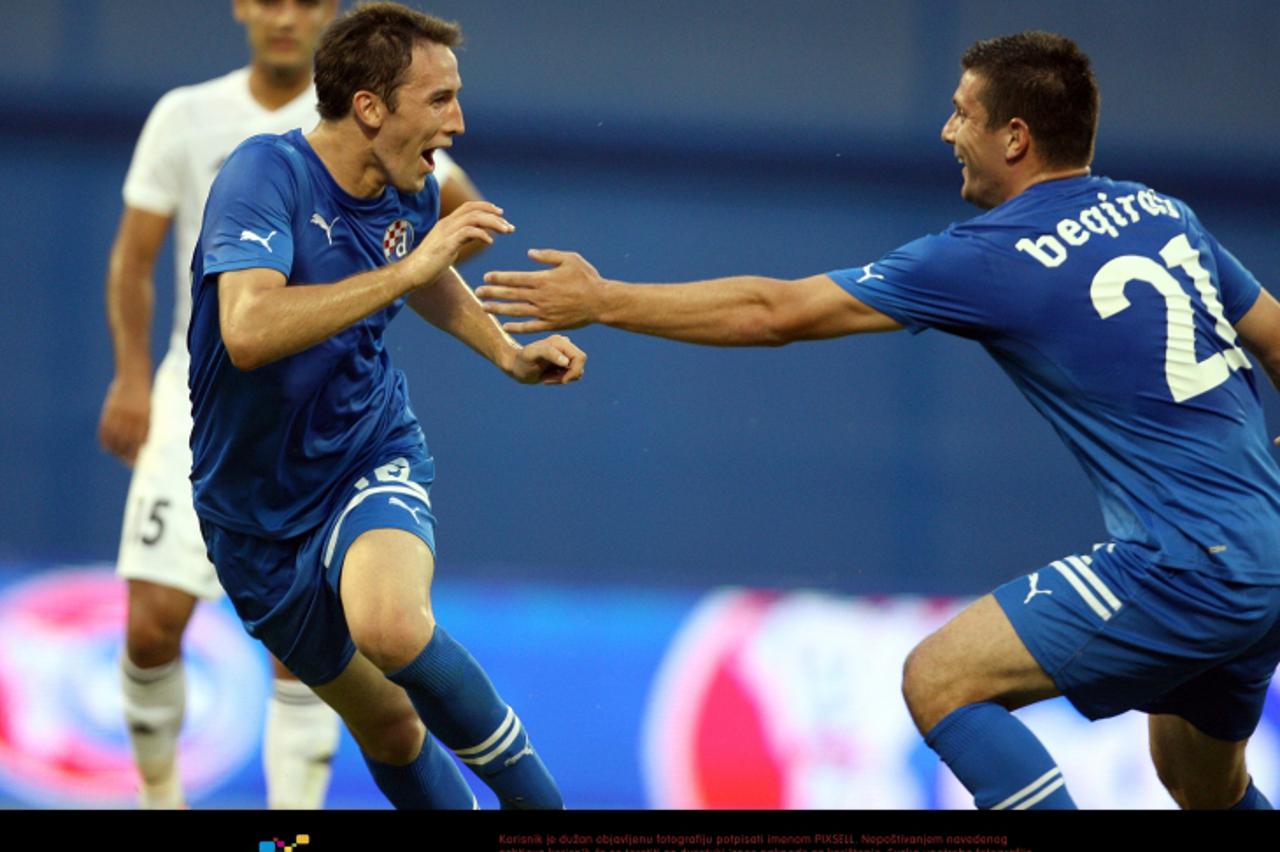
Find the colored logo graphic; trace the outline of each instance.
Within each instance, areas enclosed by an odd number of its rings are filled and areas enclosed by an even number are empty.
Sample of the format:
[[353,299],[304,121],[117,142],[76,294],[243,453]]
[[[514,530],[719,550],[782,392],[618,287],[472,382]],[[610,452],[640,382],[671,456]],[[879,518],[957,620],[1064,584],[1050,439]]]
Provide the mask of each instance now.
[[[0,785],[9,796],[37,804],[64,807],[129,807],[136,802],[137,777],[126,735],[121,706],[119,662],[126,614],[125,584],[105,568],[43,571],[0,589]],[[266,662],[225,605],[199,605],[184,640],[187,693],[186,720],[180,747],[180,767],[189,797],[196,797],[231,775],[256,753],[266,696]]]
[[413,242],[414,232],[411,224],[406,219],[397,219],[385,229],[382,243],[385,257],[390,261],[398,260],[407,254]]
[[846,600],[807,592],[780,597],[752,591],[731,590],[715,594],[699,606],[675,640],[659,673],[646,715],[643,749],[651,805],[662,808],[888,808],[917,806],[921,798],[918,775],[904,758],[918,739],[899,696],[898,683],[903,659],[913,645],[958,609],[958,603],[918,599]]
[[296,852],[297,847],[310,844],[310,835],[296,835],[295,840],[291,843],[287,843],[279,838],[275,838],[268,840],[259,841],[258,848],[258,852]]
[[[673,809],[871,809],[972,808],[972,797],[926,747],[910,719],[900,693],[902,663],[913,646],[958,611],[965,601],[904,598],[848,599],[805,592],[782,596],[730,589],[707,597],[692,613],[666,653],[646,709],[642,747],[650,806]],[[1086,722],[1063,698],[1018,711],[1055,756],[1077,803],[1086,808],[1168,808],[1174,805],[1157,780],[1148,755],[1145,716],[1137,712],[1096,723]],[[1267,710],[1249,749],[1250,770],[1261,789],[1272,790],[1280,781],[1280,687],[1273,683]]]

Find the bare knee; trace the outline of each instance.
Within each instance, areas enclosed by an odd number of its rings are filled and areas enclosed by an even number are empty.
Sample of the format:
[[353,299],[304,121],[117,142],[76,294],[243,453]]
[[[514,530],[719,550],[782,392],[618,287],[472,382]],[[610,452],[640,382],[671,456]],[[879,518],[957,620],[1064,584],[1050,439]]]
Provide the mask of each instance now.
[[403,608],[372,617],[353,619],[349,625],[353,641],[359,651],[384,673],[393,672],[411,663],[421,652],[433,635],[435,624],[428,611]]
[[182,637],[194,608],[196,598],[184,592],[155,584],[131,581],[129,588],[129,600],[126,630],[126,652],[131,662],[143,668],[159,666],[177,659],[181,652]]
[[939,658],[933,651],[930,637],[915,647],[908,656],[903,666],[902,691],[904,699],[914,722],[921,733],[926,734],[940,721],[955,710],[979,699],[967,697],[961,682],[953,676],[949,666],[939,665]]

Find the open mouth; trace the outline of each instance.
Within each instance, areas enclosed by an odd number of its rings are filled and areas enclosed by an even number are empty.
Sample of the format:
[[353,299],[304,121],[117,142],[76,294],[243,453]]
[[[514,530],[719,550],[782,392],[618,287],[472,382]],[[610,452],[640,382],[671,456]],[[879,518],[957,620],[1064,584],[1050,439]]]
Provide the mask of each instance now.
[[421,155],[421,158],[426,165],[429,171],[434,170],[435,165],[434,160],[434,156],[436,149],[432,148],[424,150]]

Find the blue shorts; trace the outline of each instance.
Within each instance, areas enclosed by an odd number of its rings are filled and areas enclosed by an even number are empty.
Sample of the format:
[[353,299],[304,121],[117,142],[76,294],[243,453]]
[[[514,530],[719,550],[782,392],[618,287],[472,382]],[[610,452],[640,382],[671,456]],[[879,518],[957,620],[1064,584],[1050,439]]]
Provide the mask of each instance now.
[[1099,720],[1134,708],[1149,713],[1178,715],[1209,736],[1233,742],[1248,739],[1259,722],[1271,678],[1280,662],[1280,587],[1234,583],[1191,571],[1170,569],[1151,563],[1143,549],[1130,545],[1108,544],[1087,555],[1070,556],[1002,586],[993,593],[1028,650],[1073,705],[1087,718]]
[[339,676],[355,653],[339,594],[341,572],[347,550],[360,535],[374,529],[402,529],[419,537],[435,553],[435,523],[428,492],[434,478],[434,461],[424,450],[420,453],[400,453],[373,466],[348,482],[342,499],[326,523],[308,533],[287,540],[271,540],[237,532],[201,520],[202,533],[221,582],[249,634],[260,640],[288,669],[310,686],[320,686]]

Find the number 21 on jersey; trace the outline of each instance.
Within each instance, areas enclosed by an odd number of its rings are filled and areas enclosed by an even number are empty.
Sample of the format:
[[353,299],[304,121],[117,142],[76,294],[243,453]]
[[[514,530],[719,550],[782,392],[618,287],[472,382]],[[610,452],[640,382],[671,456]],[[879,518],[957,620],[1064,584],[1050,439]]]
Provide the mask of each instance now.
[[[1124,294],[1125,286],[1133,280],[1151,285],[1164,299],[1166,318],[1165,374],[1169,389],[1175,402],[1183,402],[1211,390],[1226,381],[1232,371],[1250,366],[1245,353],[1238,345],[1235,330],[1227,320],[1209,275],[1201,263],[1199,253],[1183,233],[1168,241],[1159,253],[1163,267],[1151,258],[1138,255],[1126,255],[1115,258],[1103,265],[1093,278],[1090,293],[1092,302],[1100,317],[1105,320],[1127,309],[1131,304]],[[1202,305],[1214,322],[1216,334],[1226,346],[1202,361],[1197,360],[1195,345],[1195,304],[1169,270],[1180,269],[1192,280]]]

